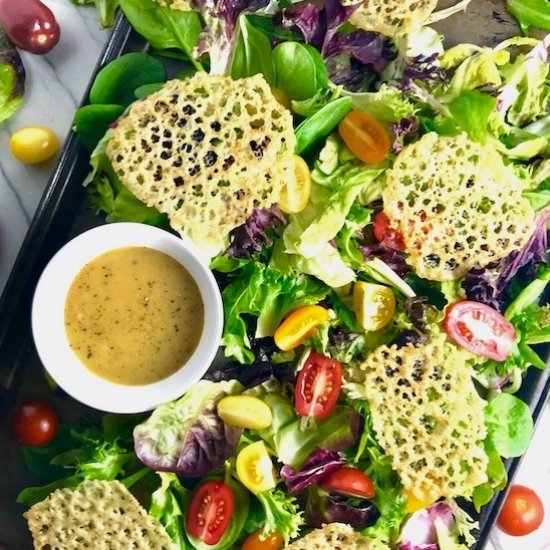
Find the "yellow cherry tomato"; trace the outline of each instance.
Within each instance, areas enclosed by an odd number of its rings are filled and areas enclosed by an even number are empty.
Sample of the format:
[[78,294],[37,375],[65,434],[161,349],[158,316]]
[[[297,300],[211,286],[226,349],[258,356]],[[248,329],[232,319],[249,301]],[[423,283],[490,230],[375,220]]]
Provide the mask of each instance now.
[[229,425],[247,429],[261,429],[269,427],[272,422],[272,413],[270,407],[256,397],[243,395],[227,396],[220,400],[217,407],[217,412],[220,418]]
[[276,480],[273,465],[267,449],[263,441],[259,441],[249,445],[240,451],[236,460],[236,468],[239,479],[243,485],[253,493],[257,493],[272,489],[276,486]]
[[311,189],[311,176],[309,168],[307,164],[300,156],[293,155],[293,170],[286,182],[282,187],[278,203],[283,212],[289,214],[295,214],[300,212],[304,209],[308,202]]
[[271,86],[271,90],[272,94],[276,100],[278,102],[283,106],[288,109],[290,110],[291,108],[291,101],[289,97],[286,93],[279,89]]
[[431,505],[433,502],[432,500],[422,499],[418,498],[413,491],[408,490],[405,491],[407,498],[407,502],[406,513],[411,514],[417,511],[425,508]]
[[9,143],[10,149],[14,157],[21,162],[28,164],[34,164],[42,162],[52,157],[57,151],[59,146],[59,142],[55,133],[50,129],[44,126],[28,126],[20,129],[11,136]]
[[324,308],[317,305],[310,305],[298,309],[291,313],[281,324],[275,332],[274,337],[275,343],[281,350],[286,351],[293,349],[299,346],[306,338],[314,333],[318,325],[329,321],[329,312]]
[[353,293],[353,307],[356,318],[359,324],[367,331],[373,331],[381,329],[391,321],[395,312],[395,297],[391,289],[385,286],[361,281],[355,282]]
[[283,536],[278,532],[273,532],[266,536],[263,535],[263,529],[259,529],[247,537],[242,546],[242,550],[280,550],[283,546]]

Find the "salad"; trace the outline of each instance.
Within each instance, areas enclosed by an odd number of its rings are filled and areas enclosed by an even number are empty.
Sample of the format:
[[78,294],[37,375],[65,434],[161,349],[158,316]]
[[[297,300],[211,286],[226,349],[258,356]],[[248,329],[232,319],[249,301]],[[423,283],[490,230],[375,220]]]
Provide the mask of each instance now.
[[546,369],[536,346],[550,341],[550,309],[539,303],[550,277],[547,228],[550,215],[549,38],[512,37],[493,47],[462,43],[448,48],[430,24],[466,8],[468,0],[438,13],[435,2],[353,2],[329,0],[322,3],[120,0],[120,7],[136,31],[151,45],[151,53],[128,53],[101,69],[90,91],[90,103],[75,112],[74,129],[90,152],[91,172],[85,183],[91,208],[108,222],[129,221],[153,224],[193,239],[201,247],[222,290],[225,324],[221,346],[225,359],[181,398],[144,415],[104,415],[101,424],[63,425],[45,446],[22,448],[29,467],[49,483],[22,490],[17,501],[33,507],[59,488],[77,488],[89,480],[118,481],[136,492],[177,548],[222,549],[328,548],[465,549],[475,546],[477,523],[471,518],[508,483],[504,460],[526,452],[534,424],[527,404],[515,396],[529,368]]

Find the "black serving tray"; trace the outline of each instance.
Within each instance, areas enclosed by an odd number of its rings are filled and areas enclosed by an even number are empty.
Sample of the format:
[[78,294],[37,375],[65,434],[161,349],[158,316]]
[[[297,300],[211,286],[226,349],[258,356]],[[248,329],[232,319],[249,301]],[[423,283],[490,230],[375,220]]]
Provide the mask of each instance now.
[[[46,383],[42,367],[33,344],[30,323],[31,302],[38,278],[51,257],[64,243],[85,230],[105,222],[88,210],[83,183],[89,169],[89,155],[74,133],[70,132],[58,165],[38,207],[0,301],[0,550],[26,550],[32,548],[32,541],[22,514],[26,508],[14,502],[20,490],[31,485],[41,485],[43,482],[26,469],[19,446],[15,443],[8,430],[8,413],[19,398],[36,397],[47,400],[58,411],[62,422],[70,422],[82,417],[97,418],[101,414],[77,402],[62,392],[52,392]],[[467,41],[492,45],[519,31],[506,12],[503,1],[491,0],[474,0],[470,6],[473,11],[466,17],[456,16],[438,27],[450,44]],[[118,16],[109,41],[92,75],[92,81],[100,68],[124,53],[148,50],[144,40],[133,31],[124,17]],[[536,421],[539,417],[550,391],[550,372],[531,369],[518,395],[529,404]],[[476,550],[484,549],[505,495],[502,491],[484,509],[479,519],[480,529]],[[521,458],[505,462],[511,480],[519,466]],[[547,348],[543,355],[550,360],[550,353]],[[89,88],[82,103],[87,102]]]

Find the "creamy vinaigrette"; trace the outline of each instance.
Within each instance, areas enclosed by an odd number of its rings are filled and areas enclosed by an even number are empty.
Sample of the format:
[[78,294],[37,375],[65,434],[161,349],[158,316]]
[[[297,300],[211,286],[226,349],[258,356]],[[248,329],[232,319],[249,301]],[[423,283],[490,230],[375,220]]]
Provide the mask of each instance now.
[[65,327],[70,346],[85,366],[96,374],[112,382],[128,385],[141,385],[157,382],[174,373],[188,360],[197,346],[204,327],[204,306],[198,286],[190,274],[181,264],[165,253],[147,247],[126,247],[112,250],[97,257],[84,266],[72,283],[65,302]]

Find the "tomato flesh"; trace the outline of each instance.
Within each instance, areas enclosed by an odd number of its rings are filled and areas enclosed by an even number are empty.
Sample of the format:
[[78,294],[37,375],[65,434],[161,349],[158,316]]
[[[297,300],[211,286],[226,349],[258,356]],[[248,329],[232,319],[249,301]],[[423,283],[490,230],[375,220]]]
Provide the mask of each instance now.
[[453,341],[470,352],[498,361],[504,361],[510,354],[516,337],[515,328],[510,322],[495,309],[476,301],[464,300],[453,304],[447,308],[444,323],[444,329]]
[[544,509],[542,501],[536,493],[530,488],[520,485],[513,485],[510,489],[505,501],[503,507],[497,520],[497,524],[500,529],[506,533],[513,536],[523,536],[531,533],[540,527],[544,518]]
[[231,520],[234,508],[234,498],[232,489],[224,483],[219,481],[207,481],[200,486],[194,493],[187,513],[186,522],[187,531],[192,536],[200,540],[206,544],[213,545],[218,543],[227,529]]
[[12,414],[11,419],[11,427],[13,435],[19,443],[29,446],[40,446],[49,443],[56,435],[58,428],[58,420],[56,412],[47,404],[37,400],[26,400],[17,405]]
[[385,159],[389,152],[391,147],[391,143],[389,135],[385,127],[375,119],[361,111],[353,110],[347,114],[338,126],[338,131],[340,136],[346,145],[352,152],[357,157],[366,164],[376,164],[381,162]]
[[340,393],[343,373],[341,363],[313,351],[308,357],[298,376],[295,391],[295,409],[299,415],[322,419],[328,416],[335,406]]
[[277,482],[275,476],[273,465],[266,446],[263,441],[258,441],[244,447],[237,456],[236,463],[237,474],[242,484],[254,494],[275,488]]
[[371,479],[363,472],[356,468],[348,467],[344,467],[333,472],[326,477],[321,484],[322,488],[328,491],[337,493],[346,496],[370,499],[375,496],[375,488]]
[[405,244],[402,235],[395,229],[391,227],[391,223],[389,217],[383,212],[381,212],[375,216],[373,231],[375,237],[380,243],[388,248],[399,251],[405,251]]
[[259,529],[247,537],[242,547],[242,550],[280,550],[283,545],[283,538],[281,534],[277,532],[274,532],[264,537],[263,533],[263,529]]
[[275,332],[274,336],[275,344],[282,350],[287,351],[295,348],[302,344],[304,340],[315,332],[317,326],[329,320],[329,312],[324,308],[317,305],[310,305],[298,309],[291,313],[281,324]]

